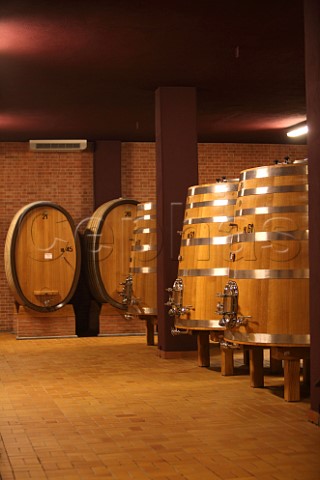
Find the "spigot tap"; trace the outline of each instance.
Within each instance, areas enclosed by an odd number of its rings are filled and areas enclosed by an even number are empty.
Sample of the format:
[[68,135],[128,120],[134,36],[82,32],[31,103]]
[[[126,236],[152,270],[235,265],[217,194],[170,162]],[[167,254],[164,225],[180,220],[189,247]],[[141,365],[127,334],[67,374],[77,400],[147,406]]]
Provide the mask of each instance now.
[[133,284],[133,280],[131,275],[128,275],[125,281],[119,284],[123,286],[123,288],[121,292],[119,292],[122,297],[122,303],[125,305],[130,305],[132,300],[133,294],[132,296]]
[[238,286],[235,281],[229,280],[226,285],[222,294],[217,294],[217,296],[223,298],[223,303],[219,302],[217,305],[217,313],[222,316],[221,320],[219,321],[219,325],[223,327],[232,328],[236,325],[237,320],[238,304]]
[[188,305],[184,306],[183,303],[183,289],[184,287],[182,279],[178,277],[174,282],[173,287],[165,290],[169,292],[169,301],[164,305],[170,306],[170,310],[167,312],[171,316],[178,316],[190,313],[191,309],[193,308],[192,305]]
[[235,328],[242,326],[246,326],[248,324],[248,320],[252,316],[238,316],[238,294],[239,296],[238,286],[235,281],[229,280],[226,285],[222,294],[217,294],[217,296],[223,298],[223,303],[218,301],[216,313],[222,316],[219,322],[219,325],[230,329]]

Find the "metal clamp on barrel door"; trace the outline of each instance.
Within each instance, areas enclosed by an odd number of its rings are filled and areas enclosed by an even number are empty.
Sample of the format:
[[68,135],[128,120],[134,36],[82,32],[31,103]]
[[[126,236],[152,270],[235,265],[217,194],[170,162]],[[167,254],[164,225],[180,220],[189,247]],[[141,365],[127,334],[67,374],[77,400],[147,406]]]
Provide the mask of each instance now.
[[169,301],[164,304],[171,307],[168,313],[171,316],[179,316],[184,314],[188,314],[193,307],[191,305],[187,306],[183,306],[183,291],[184,287],[182,279],[178,277],[174,282],[172,288],[168,288],[165,290],[169,292]]
[[219,322],[219,325],[224,327],[231,328],[237,327],[241,325],[246,325],[248,317],[238,317],[238,300],[239,292],[237,283],[233,280],[229,280],[226,285],[222,294],[218,294],[219,297],[223,298],[223,303],[218,302],[217,307],[217,313],[223,317]]

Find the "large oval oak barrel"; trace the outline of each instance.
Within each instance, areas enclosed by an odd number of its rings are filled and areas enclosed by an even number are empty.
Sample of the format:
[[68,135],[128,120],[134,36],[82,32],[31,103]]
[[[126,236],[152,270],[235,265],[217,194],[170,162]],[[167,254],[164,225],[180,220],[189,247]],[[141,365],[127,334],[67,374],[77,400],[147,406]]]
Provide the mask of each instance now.
[[229,278],[238,286],[238,317],[244,321],[225,332],[226,339],[240,343],[276,346],[304,346],[310,344],[309,311],[309,277],[308,200],[308,166],[305,162],[253,168],[241,172],[238,196],[235,212],[235,223],[238,227],[238,231],[232,235],[232,260],[229,271]]
[[29,204],[20,209],[13,218],[8,231],[5,244],[5,271],[9,286],[18,304],[26,306],[34,310],[43,312],[48,311],[54,311],[69,303],[75,291],[79,277],[81,264],[81,250],[79,238],[72,219],[68,212],[63,208],[55,203],[44,201],[37,201]]
[[102,304],[108,303],[119,309],[127,309],[127,305],[123,300],[121,293],[123,289],[121,286],[126,280],[129,274],[130,250],[133,237],[133,221],[136,216],[136,207],[139,202],[132,199],[118,198],[105,203],[98,207],[89,220],[85,232],[85,237],[88,278],[89,286],[92,294],[96,301]]

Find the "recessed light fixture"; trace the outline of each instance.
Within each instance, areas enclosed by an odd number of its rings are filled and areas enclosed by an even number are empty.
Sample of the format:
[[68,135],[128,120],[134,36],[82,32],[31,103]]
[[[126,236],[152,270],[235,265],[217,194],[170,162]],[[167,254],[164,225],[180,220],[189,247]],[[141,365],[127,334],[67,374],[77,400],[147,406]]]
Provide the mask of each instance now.
[[287,136],[290,137],[296,137],[304,135],[308,133],[308,127],[305,123],[304,125],[297,125],[293,127],[292,128],[292,129],[287,132]]

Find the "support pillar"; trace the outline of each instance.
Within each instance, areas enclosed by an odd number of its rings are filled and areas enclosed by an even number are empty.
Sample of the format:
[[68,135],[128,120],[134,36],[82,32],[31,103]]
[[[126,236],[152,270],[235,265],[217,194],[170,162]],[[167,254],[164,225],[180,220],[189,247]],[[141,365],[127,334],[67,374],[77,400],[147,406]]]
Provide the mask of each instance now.
[[96,209],[105,202],[121,197],[121,141],[97,141],[95,143],[93,172],[94,178],[93,184],[94,192],[94,208]]
[[158,250],[157,265],[158,345],[160,356],[166,357],[166,352],[176,352],[197,350],[196,336],[190,335],[172,336],[173,319],[168,314],[168,307],[164,305],[168,300],[167,288],[171,287],[178,274],[178,260],[181,238],[177,232],[182,230],[186,196],[188,187],[198,183],[197,140],[196,119],[197,115],[196,102],[196,89],[192,87],[159,87],[156,92],[156,151],[157,201],[157,240]]
[[310,334],[311,338],[310,359],[310,386],[311,406],[309,420],[320,425],[320,346],[320,326],[319,322],[320,312],[319,295],[320,273],[319,267],[320,257],[320,212],[319,208],[320,198],[320,170],[319,163],[320,141],[320,101],[319,96],[320,74],[320,4],[318,0],[305,0],[304,4],[305,24],[305,55],[306,77],[307,119],[309,129],[308,138],[309,200],[309,219],[310,285]]

